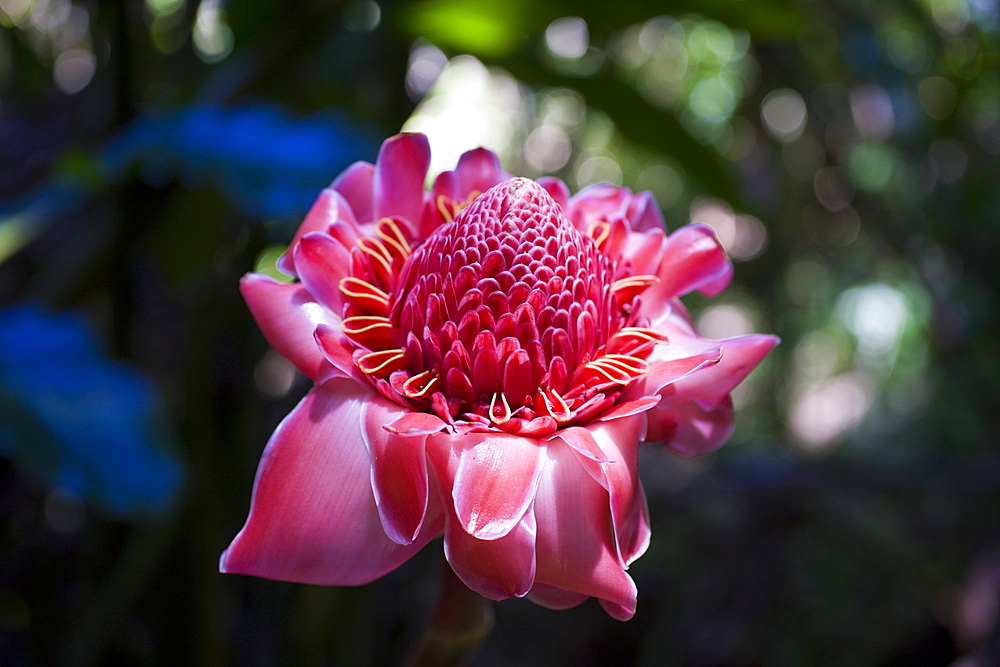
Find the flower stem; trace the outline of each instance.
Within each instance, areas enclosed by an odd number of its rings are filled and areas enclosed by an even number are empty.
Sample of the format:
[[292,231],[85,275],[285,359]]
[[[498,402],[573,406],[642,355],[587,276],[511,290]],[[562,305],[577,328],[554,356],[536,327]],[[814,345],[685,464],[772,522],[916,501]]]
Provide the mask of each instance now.
[[473,656],[485,640],[493,626],[494,616],[490,600],[470,589],[458,578],[446,561],[443,570],[440,595],[429,625],[407,663],[408,667],[456,667],[469,664]]

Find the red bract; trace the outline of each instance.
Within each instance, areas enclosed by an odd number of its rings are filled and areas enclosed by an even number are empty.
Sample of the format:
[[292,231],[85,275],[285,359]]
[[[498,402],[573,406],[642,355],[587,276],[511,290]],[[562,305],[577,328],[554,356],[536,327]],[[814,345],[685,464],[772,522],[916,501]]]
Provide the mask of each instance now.
[[348,585],[368,583],[398,566],[443,531],[445,556],[458,576],[471,588],[492,599],[524,596],[551,608],[568,608],[593,595],[613,617],[626,620],[635,613],[636,588],[625,570],[649,545],[646,500],[637,473],[637,449],[642,440],[659,441],[684,456],[705,453],[719,447],[733,431],[730,392],[778,341],[774,336],[752,335],[718,342],[700,339],[678,297],[695,289],[712,296],[727,286],[733,267],[709,227],[689,224],[668,236],[651,196],[608,185],[592,186],[571,197],[561,180],[508,178],[492,151],[469,151],[425,193],[430,148],[422,135],[402,134],[385,141],[375,165],[357,162],[324,191],[305,219],[279,266],[299,281],[285,284],[251,273],[242,282],[243,295],[269,342],[316,384],[277,429],[263,453],[247,523],[221,558],[221,570],[313,584]]

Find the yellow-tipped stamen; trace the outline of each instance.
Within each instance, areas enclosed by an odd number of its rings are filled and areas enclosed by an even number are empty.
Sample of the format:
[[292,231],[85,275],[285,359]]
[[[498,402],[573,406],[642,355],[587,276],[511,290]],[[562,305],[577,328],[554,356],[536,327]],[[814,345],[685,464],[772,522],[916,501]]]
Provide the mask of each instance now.
[[462,210],[470,205],[476,198],[483,193],[477,190],[472,190],[468,195],[465,200],[461,202],[456,204],[457,207],[455,213],[456,214]]
[[651,329],[635,327],[626,327],[613,334],[609,339],[606,349],[614,350],[620,353],[628,353],[640,348],[644,348],[648,350],[650,345],[665,345],[669,343],[665,334]]
[[648,364],[643,360],[628,355],[613,354],[603,356],[584,365],[584,368],[596,373],[614,384],[626,385],[636,378],[642,375],[648,371]]
[[610,235],[611,230],[611,226],[607,221],[600,220],[591,224],[587,231],[587,234],[594,239],[596,246],[600,249],[602,245]]
[[613,366],[608,366],[598,361],[586,363],[584,368],[588,369],[605,378],[611,383],[625,386],[630,383],[634,378],[624,370]]
[[623,327],[611,337],[623,337],[636,338],[645,342],[653,342],[657,344],[668,344],[669,341],[666,335],[661,332],[652,329],[640,327]]
[[409,398],[423,398],[431,394],[434,390],[439,382],[436,376],[431,377],[431,371],[428,370],[411,377],[404,382],[402,387],[404,395]]
[[482,194],[479,190],[471,190],[465,200],[460,202],[452,199],[444,195],[438,195],[435,203],[439,212],[440,212],[446,222],[451,222],[461,211],[472,203],[476,198]]
[[340,292],[353,301],[388,312],[389,301],[389,297],[387,293],[367,282],[355,277],[352,276],[341,279],[339,283]]
[[400,258],[404,259],[410,255],[411,249],[398,225],[390,218],[381,218],[375,226],[376,235],[383,241],[390,246],[390,253],[393,249],[397,250]]
[[404,350],[400,349],[391,349],[368,353],[357,358],[357,367],[364,373],[370,375],[382,375],[387,374],[395,370],[401,370],[406,365],[406,356]]
[[[489,412],[491,421],[498,425],[505,423],[511,419],[512,413],[508,402],[505,396],[502,392],[495,392],[491,400]],[[500,397],[502,405],[497,405],[497,397]]]
[[457,212],[454,201],[444,195],[439,195],[435,203],[439,212],[440,212],[446,222],[452,222]]
[[547,413],[560,423],[568,421],[574,416],[572,411],[562,396],[555,390],[549,388],[538,391]]
[[393,257],[383,243],[378,239],[370,237],[363,237],[357,241],[357,246],[384,270],[386,276],[392,276],[393,273],[391,267]]
[[647,288],[660,282],[658,277],[651,275],[634,275],[614,281],[611,287],[612,292],[618,292],[624,290],[635,290],[637,293]]
[[648,371],[648,363],[644,360],[630,355],[616,354],[609,354],[595,361],[633,373],[637,376],[643,374]]
[[375,331],[386,329],[391,330],[391,323],[388,317],[364,315],[348,317],[342,321],[342,331],[349,336],[360,336],[371,333]]

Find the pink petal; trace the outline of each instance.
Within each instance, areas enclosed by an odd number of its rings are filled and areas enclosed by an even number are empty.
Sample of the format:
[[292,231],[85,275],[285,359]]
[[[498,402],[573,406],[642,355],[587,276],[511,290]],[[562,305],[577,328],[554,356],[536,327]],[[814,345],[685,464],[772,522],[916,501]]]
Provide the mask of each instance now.
[[330,187],[323,190],[296,232],[287,252],[280,257],[277,263],[278,269],[289,275],[298,276],[295,269],[292,251],[303,236],[312,232],[326,232],[330,226],[340,219],[352,225],[356,222],[350,206],[340,193]]
[[372,183],[375,170],[375,166],[367,162],[360,161],[353,164],[343,171],[335,180],[330,187],[340,193],[349,204],[351,209],[356,217],[356,221],[360,223],[372,221]]
[[728,395],[708,410],[696,401],[688,401],[666,408],[656,408],[648,413],[648,432],[645,440],[651,442],[664,441],[669,449],[682,456],[696,456],[706,454],[719,449],[731,436],[734,429],[734,413],[731,399]]
[[651,192],[643,191],[633,196],[628,206],[627,216],[632,230],[638,232],[649,230],[665,231],[666,226],[662,214]]
[[604,599],[599,600],[602,607],[608,615],[615,619],[623,622],[631,619],[635,613],[635,606],[617,604]]
[[[535,519],[529,506],[501,538],[481,539],[470,534],[466,521],[461,521],[454,508],[449,511],[445,534],[445,554],[456,574],[471,588],[492,599],[503,599],[514,596],[521,597],[531,588],[535,569],[534,547],[535,539]],[[475,452],[477,438],[487,438],[485,455],[502,458],[506,455],[489,450],[500,449],[499,443],[517,450],[524,446],[517,441],[533,443],[544,453],[545,447],[531,440],[503,434],[481,433],[470,433],[460,436],[441,434],[427,436],[427,451],[437,478],[441,483],[446,497],[458,498],[458,468],[476,464],[471,459]],[[495,480],[483,479],[484,483],[493,487],[486,495],[503,495],[504,490]],[[499,504],[508,506],[518,504],[500,497]],[[524,486],[524,479],[511,481],[517,486]],[[469,489],[468,494],[477,493],[476,489]],[[466,445],[466,440],[473,440],[473,445]],[[533,492],[535,483],[529,482]],[[514,489],[512,496],[520,494]],[[468,456],[470,461],[462,461]]]
[[457,196],[463,199],[473,192],[483,193],[495,185],[510,177],[502,168],[498,156],[491,150],[484,148],[478,148],[466,152],[461,156],[455,169]]
[[681,296],[695,290],[701,290],[710,296],[714,296],[725,288],[732,273],[732,265],[711,227],[703,224],[692,224],[680,228],[668,236],[658,274],[661,282],[644,292],[644,298],[655,300],[664,300],[677,296]]
[[303,236],[293,250],[295,266],[302,282],[316,299],[335,313],[340,314],[342,309],[344,297],[339,288],[340,279],[348,277],[351,265],[349,252],[341,243],[325,233],[313,232]]
[[429,413],[404,411],[394,419],[384,423],[383,428],[389,432],[406,436],[413,435],[426,435],[439,432],[447,428],[447,424],[437,416]]
[[[716,399],[732,391],[762,360],[781,340],[774,335],[750,334],[718,342],[693,339],[707,346],[721,346],[723,352],[721,360],[716,364],[677,380],[662,392],[664,399],[663,407],[681,400],[702,399]],[[676,335],[670,339],[680,344],[687,342],[680,336]]]
[[611,455],[604,451],[585,427],[574,426],[557,431],[550,439],[560,439],[581,455],[598,463],[613,462]]
[[[680,350],[670,351],[683,356],[659,360],[654,360],[654,356],[649,357],[649,371],[631,384],[625,393],[625,399],[630,400],[635,400],[641,397],[657,394],[665,387],[685,377],[701,372],[718,363],[723,355],[723,349],[715,343],[716,347],[688,354]],[[669,343],[664,349],[671,347]]]
[[483,540],[475,538],[467,532],[453,513],[449,515],[445,531],[445,555],[454,572],[468,587],[491,599],[499,600],[526,595],[531,588],[535,578],[535,540],[536,526],[533,514],[529,510],[516,526],[501,538],[494,540]]
[[596,183],[585,188],[570,198],[567,213],[570,219],[579,230],[586,232],[591,224],[598,221],[609,221],[613,218],[619,218],[625,211],[626,202],[631,198],[631,192],[627,189],[605,183]]
[[568,186],[561,179],[554,177],[542,177],[537,181],[560,206],[563,210],[564,214],[568,214],[569,190]]
[[372,456],[371,483],[382,524],[388,537],[399,544],[410,544],[419,535],[428,505],[429,484],[425,448],[425,437],[404,437],[385,430],[382,426],[405,413],[404,409],[383,398],[372,397],[361,409],[362,437]]
[[667,236],[662,229],[652,229],[642,233],[630,233],[622,255],[627,258],[635,275],[655,275],[658,271],[667,240]]
[[699,292],[709,297],[715,297],[726,289],[730,283],[734,275],[734,270],[731,261],[717,277],[708,281],[697,288]]
[[353,358],[353,349],[342,332],[339,326],[331,326],[324,324],[319,324],[314,332],[314,337],[317,345],[321,350],[326,360],[345,377],[356,377],[363,385],[367,382],[359,372]]
[[413,543],[404,547],[390,540],[382,528],[369,481],[371,462],[361,434],[361,406],[374,398],[369,390],[351,381],[334,381],[322,387],[315,387],[279,425],[263,453],[255,482],[248,521],[221,558],[219,570],[286,581],[325,585],[360,585],[374,580],[399,566],[432,539],[443,528],[438,509],[434,511]]
[[595,422],[584,428],[572,429],[574,437],[592,438],[594,447],[606,455],[606,461],[600,462],[587,458],[581,458],[580,463],[608,493],[618,552],[623,562],[628,565],[641,555],[648,546],[650,534],[645,496],[640,484],[638,474],[638,446],[646,431],[645,416],[639,415],[606,423]]
[[415,224],[420,220],[424,198],[424,184],[430,160],[430,149],[428,141],[424,135],[404,133],[390,138],[383,143],[378,156],[372,183],[374,219],[392,216],[400,216]]
[[548,448],[548,463],[540,481],[533,508],[537,523],[535,585],[542,585],[572,593],[600,598],[611,602],[619,611],[616,618],[622,618],[635,612],[637,592],[634,583],[624,570],[624,565],[617,552],[610,513],[608,492],[586,472],[571,449],[554,444]]
[[633,416],[644,412],[656,406],[660,401],[660,396],[648,396],[619,403],[599,417],[595,421],[609,421],[625,417]]
[[270,345],[312,380],[317,381],[327,376],[331,368],[312,334],[318,325],[325,324],[339,328],[339,318],[315,300],[308,290],[299,283],[280,283],[264,275],[251,273],[244,276],[240,284],[242,294],[253,316]]
[[453,438],[457,459],[453,481],[452,495],[458,521],[470,535],[482,540],[494,540],[504,536],[517,525],[531,504],[544,462],[546,445],[534,439],[506,434],[492,433],[473,433]]
[[577,606],[589,598],[587,595],[566,591],[555,587],[544,584],[536,583],[529,592],[527,597],[535,603],[550,609],[557,610],[562,610],[571,608]]

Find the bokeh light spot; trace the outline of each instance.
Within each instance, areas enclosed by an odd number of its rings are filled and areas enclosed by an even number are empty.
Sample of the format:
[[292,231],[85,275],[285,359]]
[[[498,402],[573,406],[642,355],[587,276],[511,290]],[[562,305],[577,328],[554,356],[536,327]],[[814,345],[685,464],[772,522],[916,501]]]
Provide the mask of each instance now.
[[434,45],[423,40],[414,45],[411,51],[405,80],[407,89],[413,99],[419,100],[429,91],[447,65],[448,60],[444,53]]
[[909,308],[906,298],[898,290],[884,283],[876,283],[852,289],[845,291],[838,300],[837,311],[845,326],[856,338],[859,351],[870,356],[890,356],[894,355],[904,328],[909,318]]
[[60,90],[67,94],[77,93],[87,86],[93,78],[96,70],[96,59],[93,53],[88,49],[70,49],[63,52],[57,57],[53,71],[53,79]]
[[571,143],[569,137],[563,129],[552,124],[543,124],[532,131],[526,139],[523,150],[524,159],[529,166],[541,173],[552,172],[560,169],[568,163],[571,155]]
[[343,14],[343,22],[345,27],[352,32],[370,32],[376,29],[379,25],[381,21],[382,15],[381,7],[377,3],[372,0],[361,0],[350,5],[345,8]]
[[781,141],[790,141],[799,137],[804,130],[807,119],[807,112],[805,102],[799,93],[790,89],[781,89],[770,92],[761,103],[761,115],[765,127],[772,136]]
[[621,185],[623,174],[621,168],[615,159],[600,155],[586,158],[579,166],[576,171],[576,177],[579,184],[586,185],[602,182],[610,183],[616,185]]
[[404,125],[404,131],[426,133],[432,147],[430,173],[436,174],[456,164],[462,152],[481,146],[501,150],[508,145],[515,132],[522,127],[524,118],[524,96],[517,82],[504,72],[488,70],[479,60],[469,56],[458,56],[450,61],[441,73],[426,98]]
[[234,34],[226,21],[226,17],[219,0],[203,0],[198,8],[194,25],[192,31],[192,39],[196,53],[200,59],[209,64],[214,64],[222,61],[232,52],[234,45]]
[[691,222],[707,224],[714,229],[719,240],[730,256],[736,260],[748,260],[760,254],[766,245],[767,232],[762,222],[753,216],[745,215],[736,215],[728,205],[718,200],[697,200],[692,207]]
[[792,434],[802,449],[816,451],[829,446],[848,429],[860,422],[872,406],[874,395],[873,381],[865,374],[858,372],[849,372],[829,380],[804,382],[798,388],[793,398],[789,412],[789,421]]
[[821,205],[829,211],[840,211],[850,205],[854,198],[856,191],[855,185],[846,171],[838,167],[826,167],[816,172],[813,179],[814,192]]
[[584,19],[577,17],[564,17],[555,20],[546,28],[545,35],[546,48],[555,56],[567,59],[578,59],[583,57],[587,52],[590,40],[588,27]]
[[896,122],[895,115],[889,94],[882,88],[873,84],[866,84],[853,89],[849,95],[851,111],[855,126],[863,138],[874,141],[880,141],[889,137],[893,132]]
[[957,91],[954,85],[946,78],[939,76],[930,76],[920,80],[917,87],[918,99],[921,107],[932,119],[942,120],[950,116],[955,107],[957,98]]
[[751,333],[755,330],[753,318],[750,312],[741,305],[733,304],[719,304],[707,308],[698,319],[698,330],[706,339],[721,340]]

